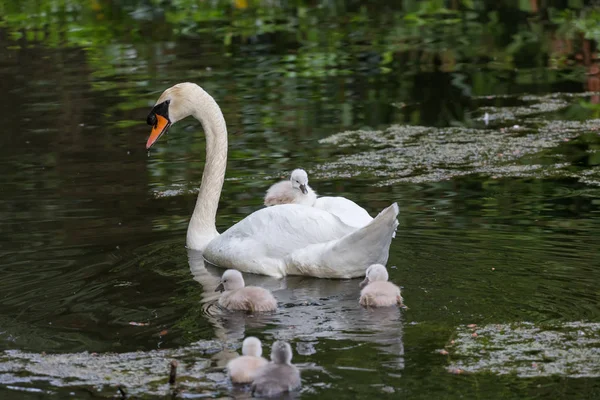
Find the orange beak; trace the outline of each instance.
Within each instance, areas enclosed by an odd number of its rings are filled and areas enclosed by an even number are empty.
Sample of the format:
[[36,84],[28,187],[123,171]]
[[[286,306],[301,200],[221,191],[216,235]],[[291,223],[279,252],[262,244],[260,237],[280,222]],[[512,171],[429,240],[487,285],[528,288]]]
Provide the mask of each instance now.
[[150,135],[147,141],[146,148],[149,149],[158,139],[162,134],[166,132],[171,124],[168,119],[158,114],[155,114],[156,122],[153,127]]

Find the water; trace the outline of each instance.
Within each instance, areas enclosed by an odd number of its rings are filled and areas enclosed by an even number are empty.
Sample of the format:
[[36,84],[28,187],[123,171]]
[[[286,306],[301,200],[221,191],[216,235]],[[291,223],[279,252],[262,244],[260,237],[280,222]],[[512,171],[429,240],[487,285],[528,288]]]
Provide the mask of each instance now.
[[[110,397],[121,384],[128,393],[150,397],[168,394],[168,361],[180,359],[180,397],[246,395],[228,384],[222,368],[247,335],[257,335],[269,346],[276,339],[290,340],[305,383],[299,398],[538,398],[591,398],[600,390],[596,354],[599,322],[600,174],[599,112],[595,69],[595,42],[571,37],[564,5],[553,2],[544,10],[508,6],[449,4],[444,12],[431,2],[426,10],[411,2],[396,6],[348,1],[325,2],[322,6],[274,2],[269,8],[250,2],[174,3],[169,9],[134,1],[118,3],[38,2],[2,4],[0,75],[4,130],[0,143],[0,172],[4,180],[0,197],[0,351],[0,393],[3,398]],[[199,83],[217,99],[229,124],[229,167],[216,223],[221,231],[258,208],[267,186],[300,165],[309,171],[313,188],[323,195],[346,195],[374,214],[395,200],[400,205],[400,227],[390,250],[390,279],[401,286],[408,310],[364,310],[358,307],[358,280],[337,281],[292,277],[281,280],[250,276],[246,281],[273,289],[281,307],[277,314],[253,317],[218,310],[211,286],[222,271],[205,267],[183,245],[204,163],[204,140],[200,125],[190,118],[177,124],[148,154],[143,148],[149,131],[144,119],[162,89],[186,79]],[[555,367],[552,374],[518,376],[526,350],[510,346],[531,341],[538,331],[581,330],[587,341],[568,341],[577,351],[568,368]],[[498,341],[496,330],[516,330],[502,353],[484,346]],[[469,324],[478,324],[483,348],[469,345]],[[549,358],[562,344],[546,340]],[[518,368],[501,357],[517,353]],[[490,360],[480,359],[481,349],[490,353]],[[537,363],[555,366],[541,356]]]

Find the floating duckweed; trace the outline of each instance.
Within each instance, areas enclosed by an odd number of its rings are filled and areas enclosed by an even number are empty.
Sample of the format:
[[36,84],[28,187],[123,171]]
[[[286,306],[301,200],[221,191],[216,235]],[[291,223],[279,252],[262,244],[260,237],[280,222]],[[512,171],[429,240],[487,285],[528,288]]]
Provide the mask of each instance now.
[[[128,395],[135,394],[164,395],[170,393],[171,389],[168,384],[169,372],[169,363],[174,359],[179,360],[178,375],[178,387],[200,392],[209,392],[213,394],[225,385],[223,373],[215,374],[208,370],[211,364],[205,355],[223,350],[225,346],[218,341],[201,341],[190,346],[171,350],[158,350],[143,352],[98,354],[94,353],[46,354],[32,353],[10,350],[0,354],[0,384],[5,385],[17,384],[26,385],[34,382],[39,383],[45,381],[54,388],[69,387],[91,387],[99,391],[124,387]],[[217,379],[217,375],[223,379]]]
[[461,370],[468,373],[514,374],[520,377],[536,377],[556,375],[570,377],[600,377],[600,323],[571,322],[549,326],[537,326],[531,323],[523,322],[522,323],[485,325],[476,329],[477,336],[473,337],[473,328],[458,327],[453,343],[448,348],[452,362],[448,367],[449,371]]
[[[400,182],[411,182],[415,183],[441,181],[468,174],[485,174],[495,178],[510,177],[576,177],[583,180],[585,172],[568,171],[570,164],[551,162],[532,162],[532,157],[541,158],[545,156],[544,150],[553,148],[584,133],[597,129],[600,124],[600,120],[576,121],[549,121],[539,118],[530,118],[522,126],[492,130],[454,127],[441,129],[418,126],[404,126],[394,125],[383,131],[365,131],[343,132],[320,141],[341,147],[359,144],[368,149],[354,154],[342,155],[336,160],[317,166],[314,176],[318,179],[366,174],[380,177],[379,186],[388,186]],[[584,177],[589,181],[594,181],[593,177]]]

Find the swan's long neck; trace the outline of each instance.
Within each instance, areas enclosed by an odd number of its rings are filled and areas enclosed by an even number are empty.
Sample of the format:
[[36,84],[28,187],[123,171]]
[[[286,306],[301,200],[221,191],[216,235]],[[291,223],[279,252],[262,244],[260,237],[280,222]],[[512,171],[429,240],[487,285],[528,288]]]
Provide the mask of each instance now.
[[190,100],[193,102],[193,116],[201,122],[205,132],[206,142],[206,153],[205,166],[196,205],[188,227],[187,238],[187,247],[197,250],[203,250],[210,241],[219,235],[216,229],[216,214],[226,171],[228,142],[226,125],[224,117],[218,105],[212,97],[198,86]]

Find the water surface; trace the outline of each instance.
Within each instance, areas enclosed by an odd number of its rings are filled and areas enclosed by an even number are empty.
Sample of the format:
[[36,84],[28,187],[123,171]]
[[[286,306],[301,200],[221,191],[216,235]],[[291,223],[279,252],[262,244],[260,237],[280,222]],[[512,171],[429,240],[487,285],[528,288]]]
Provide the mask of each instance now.
[[[472,332],[465,325],[478,324],[482,337],[495,334],[494,327],[528,323],[543,331],[584,323],[585,345],[597,350],[595,323],[600,322],[598,251],[600,244],[600,141],[595,30],[578,36],[569,16],[589,16],[592,11],[550,2],[542,9],[476,2],[388,5],[384,2],[335,1],[316,5],[298,1],[263,5],[259,2],[174,2],[170,7],[134,2],[45,2],[35,5],[11,2],[2,5],[0,79],[3,83],[4,134],[0,140],[0,170],[3,180],[0,202],[0,351],[0,392],[3,398],[106,397],[115,395],[120,384],[132,395],[162,396],[172,391],[166,383],[169,360],[180,360],[181,396],[246,396],[227,382],[222,368],[247,335],[256,335],[269,346],[276,339],[290,340],[304,380],[300,398],[532,398],[593,398],[600,389],[592,350],[584,368],[557,369],[553,374],[522,377],[511,364],[492,357],[495,370],[458,344]],[[281,307],[275,315],[253,316],[225,312],[214,305],[214,285],[221,271],[207,267],[185,249],[185,236],[204,162],[204,139],[200,124],[191,118],[177,124],[148,154],[143,148],[149,131],[144,119],[162,89],[188,79],[201,85],[217,99],[227,119],[230,143],[228,169],[217,222],[221,231],[258,208],[267,187],[299,166],[309,170],[312,186],[319,194],[348,196],[374,215],[395,200],[400,205],[400,227],[390,250],[390,278],[402,287],[408,310],[366,310],[358,307],[358,280],[248,277],[247,282],[272,289]],[[528,329],[519,340],[528,341],[532,335]]]

